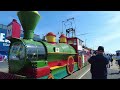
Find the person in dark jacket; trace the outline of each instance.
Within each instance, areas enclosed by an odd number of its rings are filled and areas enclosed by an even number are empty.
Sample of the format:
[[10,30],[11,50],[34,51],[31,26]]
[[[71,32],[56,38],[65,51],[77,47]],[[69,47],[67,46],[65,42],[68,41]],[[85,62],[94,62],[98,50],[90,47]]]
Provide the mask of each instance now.
[[110,62],[111,60],[111,66],[113,66],[113,55],[111,54],[110,56],[111,58]]
[[105,57],[103,55],[104,51],[104,47],[103,46],[99,46],[97,52],[96,56],[93,56],[88,59],[88,61],[91,65],[91,69],[90,70],[92,75],[92,79],[107,79],[107,65],[109,62],[109,60]]

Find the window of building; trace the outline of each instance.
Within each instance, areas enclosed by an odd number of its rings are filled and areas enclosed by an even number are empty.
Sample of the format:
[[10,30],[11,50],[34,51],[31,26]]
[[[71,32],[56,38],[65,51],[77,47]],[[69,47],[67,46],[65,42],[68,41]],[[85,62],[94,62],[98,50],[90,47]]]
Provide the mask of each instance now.
[[0,24],[0,28],[4,27],[2,26],[4,25]]

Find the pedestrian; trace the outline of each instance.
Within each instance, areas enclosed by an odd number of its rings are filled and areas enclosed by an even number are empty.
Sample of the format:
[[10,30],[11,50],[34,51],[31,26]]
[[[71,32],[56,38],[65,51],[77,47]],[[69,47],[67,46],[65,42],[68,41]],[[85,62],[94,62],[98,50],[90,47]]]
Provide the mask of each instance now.
[[120,59],[116,60],[118,63],[118,69],[119,69],[118,73],[120,73]]
[[111,59],[111,66],[113,66],[113,55],[112,54],[110,55]]
[[118,65],[118,69],[119,69],[118,73],[120,73],[120,57],[119,53],[117,53],[116,60],[116,61]]
[[107,68],[111,68],[110,67],[111,58],[109,54],[105,54],[104,56],[108,59],[109,63],[107,64]]
[[109,62],[107,58],[103,55],[104,51],[104,47],[103,46],[99,46],[97,52],[96,56],[93,56],[88,59],[88,61],[91,65],[91,69],[90,70],[92,77],[92,79],[107,79],[107,65]]

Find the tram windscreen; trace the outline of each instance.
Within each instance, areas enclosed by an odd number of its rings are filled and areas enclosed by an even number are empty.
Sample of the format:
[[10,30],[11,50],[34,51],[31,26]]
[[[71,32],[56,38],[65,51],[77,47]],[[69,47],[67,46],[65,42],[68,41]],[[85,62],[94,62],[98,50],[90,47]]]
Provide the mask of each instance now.
[[19,42],[17,42],[13,44],[12,45],[10,49],[10,51],[9,60],[20,60],[24,59],[25,55],[25,48],[23,44]]
[[27,59],[30,60],[38,60],[45,59],[46,55],[45,47],[42,45],[38,45],[30,44],[26,44],[27,48],[26,47]]

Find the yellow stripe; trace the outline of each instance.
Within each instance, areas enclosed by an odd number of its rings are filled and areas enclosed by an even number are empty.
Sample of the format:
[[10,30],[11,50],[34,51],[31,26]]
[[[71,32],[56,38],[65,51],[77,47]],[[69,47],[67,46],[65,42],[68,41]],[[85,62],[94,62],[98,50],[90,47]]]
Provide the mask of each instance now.
[[[67,65],[66,63],[64,66],[56,66],[49,68],[52,70],[63,67]],[[76,63],[78,62],[74,62],[74,64]]]
[[66,65],[62,66],[56,66],[49,68],[52,70],[59,68],[66,66]]
[[[50,52],[47,54],[74,54],[72,53],[62,52]],[[76,54],[78,53],[73,53],[75,54]]]

